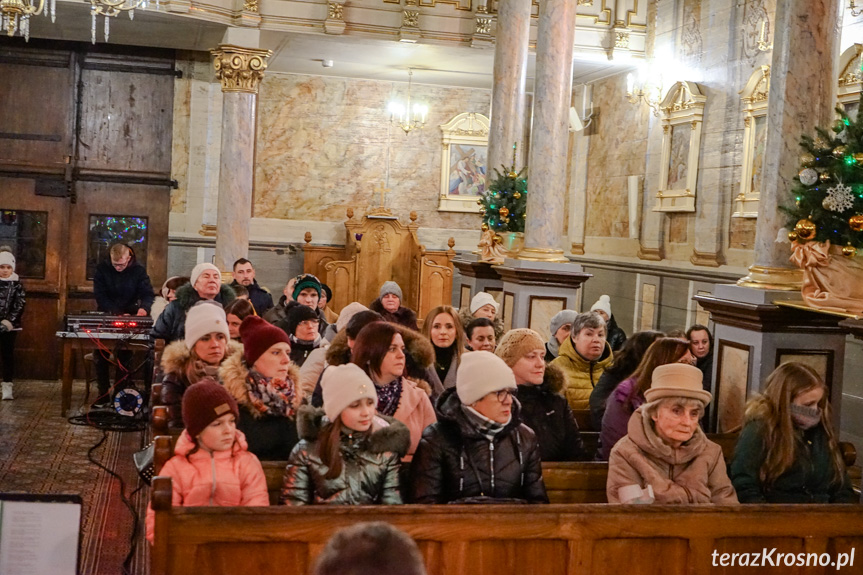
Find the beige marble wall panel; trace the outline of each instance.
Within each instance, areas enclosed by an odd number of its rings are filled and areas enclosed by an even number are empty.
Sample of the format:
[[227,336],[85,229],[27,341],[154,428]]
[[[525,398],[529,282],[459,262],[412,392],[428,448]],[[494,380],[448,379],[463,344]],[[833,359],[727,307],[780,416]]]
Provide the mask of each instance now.
[[566,299],[533,297],[530,301],[530,315],[529,328],[540,334],[544,340],[550,339],[550,335],[549,327],[551,320],[556,314],[564,309]]
[[587,162],[588,171],[586,189],[587,202],[585,232],[587,236],[614,237],[629,237],[628,192],[627,176],[645,173],[645,156],[647,152],[647,133],[649,109],[645,106],[629,104],[626,100],[626,75],[619,75],[594,83],[593,105],[600,107],[601,114],[597,121],[597,130],[595,135],[590,136],[590,149]]
[[184,72],[184,77],[175,80],[174,89],[172,148],[172,178],[178,181],[178,188],[171,190],[170,212],[181,213],[186,211],[190,141],[191,100],[192,94],[191,81],[188,77],[188,69],[192,64],[187,61],[177,61],[177,68]]
[[490,91],[413,84],[412,101],[425,103],[430,107],[426,129],[413,131],[407,137],[400,129],[390,126],[386,106],[394,96],[405,100],[408,85],[363,80],[269,73],[259,92],[254,209],[254,217],[322,221],[343,221],[347,206],[359,210],[358,216],[380,203],[380,196],[373,190],[386,181],[387,139],[389,134],[390,191],[384,203],[406,222],[410,211],[417,211],[421,226],[463,229],[479,228],[478,214],[437,212],[442,151],[440,126],[462,111],[488,114]]
[[756,219],[748,218],[732,218],[730,221],[729,238],[729,247],[733,249],[753,249],[755,239]]
[[688,242],[688,229],[692,218],[690,214],[668,214],[668,239],[670,243],[684,244]]

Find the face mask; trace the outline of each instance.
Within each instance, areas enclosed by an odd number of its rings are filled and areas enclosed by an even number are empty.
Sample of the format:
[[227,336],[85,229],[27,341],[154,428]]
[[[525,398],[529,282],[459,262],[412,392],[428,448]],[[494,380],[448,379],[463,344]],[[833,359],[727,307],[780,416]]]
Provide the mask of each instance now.
[[791,403],[790,408],[790,412],[793,423],[799,428],[805,430],[809,429],[818,425],[821,421],[822,410],[817,407],[807,407]]

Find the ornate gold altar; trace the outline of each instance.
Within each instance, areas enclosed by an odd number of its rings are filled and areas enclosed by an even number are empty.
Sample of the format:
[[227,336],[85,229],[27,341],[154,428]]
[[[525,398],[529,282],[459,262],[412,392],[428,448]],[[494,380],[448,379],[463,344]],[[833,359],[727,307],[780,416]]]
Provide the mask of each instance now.
[[402,287],[404,298],[403,305],[416,311],[420,320],[435,306],[451,303],[453,273],[454,239],[450,236],[447,251],[427,250],[419,241],[417,234],[419,227],[416,213],[411,211],[409,224],[404,224],[386,208],[378,207],[359,220],[355,220],[352,207],[347,210],[345,246],[312,246],[312,233],[306,232],[304,250],[304,272],[314,274],[332,289],[333,301],[329,306],[337,312],[353,300],[368,305],[377,298],[381,284],[392,279]]

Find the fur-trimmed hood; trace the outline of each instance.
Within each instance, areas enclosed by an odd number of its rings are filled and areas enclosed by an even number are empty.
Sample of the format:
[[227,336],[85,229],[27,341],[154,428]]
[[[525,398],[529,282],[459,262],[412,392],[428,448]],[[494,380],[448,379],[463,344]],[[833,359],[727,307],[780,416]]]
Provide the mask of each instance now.
[[412,310],[402,305],[394,312],[389,312],[384,307],[379,297],[369,305],[369,309],[378,313],[387,321],[413,329],[418,331],[417,314]]
[[[401,335],[405,343],[406,361],[406,369],[405,376],[414,382],[422,389],[431,389],[428,383],[424,380],[427,370],[433,363],[435,358],[434,349],[428,338],[416,331],[397,324],[392,324]],[[326,360],[328,365],[343,365],[351,362],[351,351],[348,345],[346,332],[342,330],[334,338],[326,352]]]
[[[400,457],[405,457],[410,447],[410,432],[407,426],[392,418],[376,414],[371,432],[366,432],[366,444],[363,448],[373,453],[384,453],[389,452],[396,453]],[[317,440],[321,431],[326,424],[324,410],[307,405],[303,405],[299,410],[297,416],[297,427],[299,439],[313,442]]]
[[[165,374],[173,373],[176,374],[183,374],[191,355],[191,351],[182,339],[174,342],[165,347],[162,354],[161,361],[161,366]],[[226,357],[223,363],[236,356],[242,357],[243,348],[240,343],[230,340],[226,350]]]
[[[196,303],[202,299],[192,285],[187,283],[176,290],[176,298],[177,304],[185,313]],[[220,287],[219,299],[223,307],[227,305],[237,298],[233,289],[227,284],[222,283]]]
[[545,370],[542,386],[552,393],[562,394],[566,386],[566,375],[560,367],[551,364],[547,364]]
[[[223,385],[235,399],[239,406],[245,407],[247,411],[257,418],[263,415],[252,406],[245,383],[249,373],[249,368],[245,363],[242,352],[231,356],[224,361],[219,370],[219,378]],[[294,383],[295,393],[293,408],[298,409],[302,405],[303,391],[300,385],[300,370],[295,364],[291,363],[288,369],[288,379]]]
[[[466,331],[469,323],[474,319],[476,319],[470,312],[469,308],[461,308],[458,312],[459,318],[465,331],[465,337],[467,338]],[[497,315],[493,321],[494,332],[496,341],[499,342],[505,333],[505,329],[501,315]]]

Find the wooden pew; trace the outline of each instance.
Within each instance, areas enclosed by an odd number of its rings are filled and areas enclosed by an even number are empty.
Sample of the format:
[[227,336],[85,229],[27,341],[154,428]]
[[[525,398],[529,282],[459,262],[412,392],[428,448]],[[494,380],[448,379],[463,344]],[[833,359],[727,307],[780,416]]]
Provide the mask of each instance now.
[[[693,506],[524,505],[354,506],[277,507],[262,508],[172,507],[170,478],[156,478],[154,485],[155,539],[151,554],[151,575],[186,575],[190,573],[258,575],[267,573],[307,574],[326,541],[339,529],[358,522],[386,521],[407,532],[417,541],[430,575],[514,575],[518,574],[597,575],[616,573],[703,575],[714,573],[723,553],[752,553],[777,548],[776,553],[832,553],[831,559],[863,547],[863,524],[859,505],[754,505],[727,507]],[[801,575],[824,575],[825,567],[780,568],[771,571]],[[760,569],[728,569],[724,573],[760,573]],[[859,552],[853,568],[847,573],[859,573]]]

